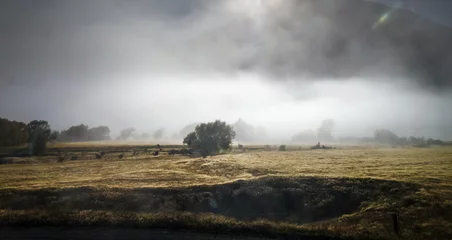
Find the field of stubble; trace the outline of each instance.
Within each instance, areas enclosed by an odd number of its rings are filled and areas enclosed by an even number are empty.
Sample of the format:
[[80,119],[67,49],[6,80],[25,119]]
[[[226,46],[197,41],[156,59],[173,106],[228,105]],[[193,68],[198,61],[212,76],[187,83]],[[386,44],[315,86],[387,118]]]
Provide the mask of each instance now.
[[[315,235],[359,238],[390,239],[398,237],[393,230],[390,214],[397,213],[400,221],[399,237],[414,239],[446,239],[452,235],[452,148],[342,148],[330,150],[318,150],[268,151],[261,149],[203,158],[194,158],[186,156],[169,156],[164,152],[158,156],[137,149],[134,156],[130,150],[133,146],[98,146],[92,147],[63,145],[54,149],[77,156],[77,160],[66,160],[60,164],[53,156],[25,160],[24,164],[0,164],[0,223],[11,226],[36,225],[116,226],[133,227],[177,228],[240,234],[257,234],[272,237],[282,234],[310,236]],[[105,149],[106,155],[100,160],[92,158],[95,152]],[[118,160],[117,155],[123,151],[126,157]]]

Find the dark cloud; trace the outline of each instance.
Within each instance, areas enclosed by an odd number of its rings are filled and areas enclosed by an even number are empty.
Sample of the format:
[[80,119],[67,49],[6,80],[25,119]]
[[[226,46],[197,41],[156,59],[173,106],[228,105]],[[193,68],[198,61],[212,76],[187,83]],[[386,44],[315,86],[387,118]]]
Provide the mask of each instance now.
[[292,78],[296,77],[309,78],[347,79],[351,77],[364,77],[375,76],[399,78],[403,77],[436,90],[452,87],[452,69],[448,66],[452,65],[452,30],[448,28],[425,19],[405,10],[389,8],[375,3],[356,0],[321,1],[287,1],[268,16],[265,27],[261,34],[259,43],[261,47],[256,55],[251,59],[239,64],[245,69],[258,69],[269,74],[274,78]]
[[[376,109],[372,119],[386,110],[392,103],[377,104],[369,100],[360,106],[351,105],[367,98],[358,92],[376,90],[375,99],[385,99],[378,92],[381,87],[378,80],[393,87],[391,94],[403,91],[414,92],[428,103],[434,103],[441,107],[429,109],[429,115],[442,113],[450,98],[436,98],[430,95],[450,95],[452,74],[451,29],[405,10],[362,0],[306,0],[254,1],[232,0],[213,1],[207,0],[76,0],[3,0],[0,4],[0,115],[18,120],[47,119],[59,129],[71,124],[106,125],[119,129],[124,126],[140,127],[154,123],[159,126],[184,124],[220,117],[233,121],[240,117],[266,119],[270,111],[277,112],[286,119],[292,119],[294,126],[307,116],[313,116],[310,121],[315,125],[326,116],[309,102],[318,100],[318,105],[338,115],[351,112],[342,119],[358,115],[354,109],[364,112],[371,105]],[[349,91],[355,91],[346,104],[348,110],[339,111],[339,106],[318,98],[328,99],[331,89],[338,90],[342,83],[351,83],[334,97],[348,99]],[[413,96],[405,92],[393,98],[393,102],[400,100],[397,110],[406,110],[412,114],[422,114],[411,109]],[[424,118],[425,122],[450,126],[445,120]],[[305,101],[309,113],[303,112],[297,104]],[[181,102],[192,104],[190,108],[181,106]],[[258,97],[250,97],[251,93],[260,93]],[[218,84],[208,84],[213,80],[218,80]]]
[[161,72],[166,73],[173,70],[193,72],[214,71],[229,73],[240,71],[249,71],[265,74],[274,79],[321,79],[325,78],[346,79],[352,77],[383,76],[405,77],[435,90],[451,86],[452,69],[448,67],[452,64],[452,30],[403,10],[392,9],[376,3],[359,0],[312,0],[302,1],[292,0],[282,1],[264,12],[255,12],[251,9],[242,9],[242,16],[224,9],[228,1],[191,0],[187,1],[167,0],[145,1],[112,1],[106,0],[90,1],[48,0],[40,1],[10,0],[2,2],[0,17],[0,51],[1,81],[8,84],[32,81],[44,81],[68,79],[101,79],[106,76],[133,72],[143,74]]

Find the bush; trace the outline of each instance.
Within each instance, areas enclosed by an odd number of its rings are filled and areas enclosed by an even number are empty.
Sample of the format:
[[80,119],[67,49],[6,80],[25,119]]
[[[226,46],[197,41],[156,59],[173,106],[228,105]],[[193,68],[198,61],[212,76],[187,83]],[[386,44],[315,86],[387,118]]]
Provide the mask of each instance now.
[[280,145],[279,147],[279,151],[286,151],[286,145]]
[[196,126],[195,131],[190,133],[184,138],[183,143],[188,145],[189,147],[198,152],[204,157],[208,156],[210,154],[216,154],[222,150],[226,150],[230,149],[230,145],[232,141],[235,137],[235,133],[230,125],[227,125],[226,123],[219,120],[214,121],[216,122],[204,123]]

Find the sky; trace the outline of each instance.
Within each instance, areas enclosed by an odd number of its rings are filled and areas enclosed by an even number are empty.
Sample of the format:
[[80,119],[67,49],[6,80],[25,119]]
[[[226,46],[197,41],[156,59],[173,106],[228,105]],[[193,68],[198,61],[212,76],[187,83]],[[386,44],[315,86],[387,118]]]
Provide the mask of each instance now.
[[[329,49],[325,42],[331,32],[347,35],[347,28],[338,29],[327,19],[316,14],[316,9],[306,5],[296,14],[290,11],[293,0],[244,1],[240,0],[154,0],[150,1],[90,0],[2,0],[0,4],[0,117],[27,122],[36,119],[48,120],[52,128],[60,130],[82,123],[92,126],[107,125],[115,136],[122,128],[134,127],[140,132],[150,132],[163,127],[169,135],[194,122],[204,122],[219,119],[232,123],[241,118],[253,125],[265,127],[269,137],[283,141],[299,131],[318,128],[322,119],[333,118],[336,124],[334,136],[370,136],[376,128],[388,128],[401,135],[414,135],[448,139],[452,138],[452,114],[449,107],[452,102],[451,85],[444,81],[432,83],[419,81],[405,71],[398,57],[386,48],[370,49],[361,42],[355,43],[347,56],[361,56],[359,62],[347,61],[348,70],[355,63],[361,69],[359,74],[340,71],[342,60],[332,63],[337,46],[332,47],[331,53],[318,53],[319,49]],[[452,18],[445,9],[452,6],[445,1],[394,1],[384,0],[385,4],[407,8],[444,25],[452,24]],[[340,69],[333,74],[323,74],[335,68]],[[363,63],[363,55],[368,56]],[[390,18],[385,24],[391,24]]]
[[452,1],[446,0],[370,0],[377,2],[385,4],[389,6],[398,6],[407,9],[425,17],[433,21],[443,24],[447,26],[452,26],[452,17],[450,13],[452,12]]

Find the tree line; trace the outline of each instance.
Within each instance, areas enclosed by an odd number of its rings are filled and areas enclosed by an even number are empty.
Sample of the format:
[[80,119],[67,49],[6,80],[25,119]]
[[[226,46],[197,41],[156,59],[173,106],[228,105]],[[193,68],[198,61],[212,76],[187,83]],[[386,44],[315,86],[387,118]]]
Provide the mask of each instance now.
[[29,132],[26,124],[22,122],[15,121],[11,121],[9,120],[4,118],[0,118],[0,146],[15,146],[24,144],[28,142],[29,140]]
[[84,124],[79,124],[81,125],[72,126],[69,128],[60,132],[56,138],[57,141],[66,142],[92,141],[99,141],[110,140],[110,130],[108,126],[101,126],[90,128]]
[[50,127],[47,121],[39,120],[34,120],[27,124],[23,123],[24,122],[12,121],[4,118],[0,118],[0,146],[5,147],[23,145],[28,143],[29,151],[30,155],[39,155],[43,153],[46,147],[46,144],[48,141],[55,140],[57,135],[56,132],[52,132]]
[[416,137],[412,136],[408,137],[400,137],[398,136],[393,132],[387,129],[377,129],[374,133],[374,141],[377,143],[389,145],[394,146],[409,146],[424,147],[434,145],[444,145],[448,144],[440,140],[430,138],[426,139],[423,137]]

